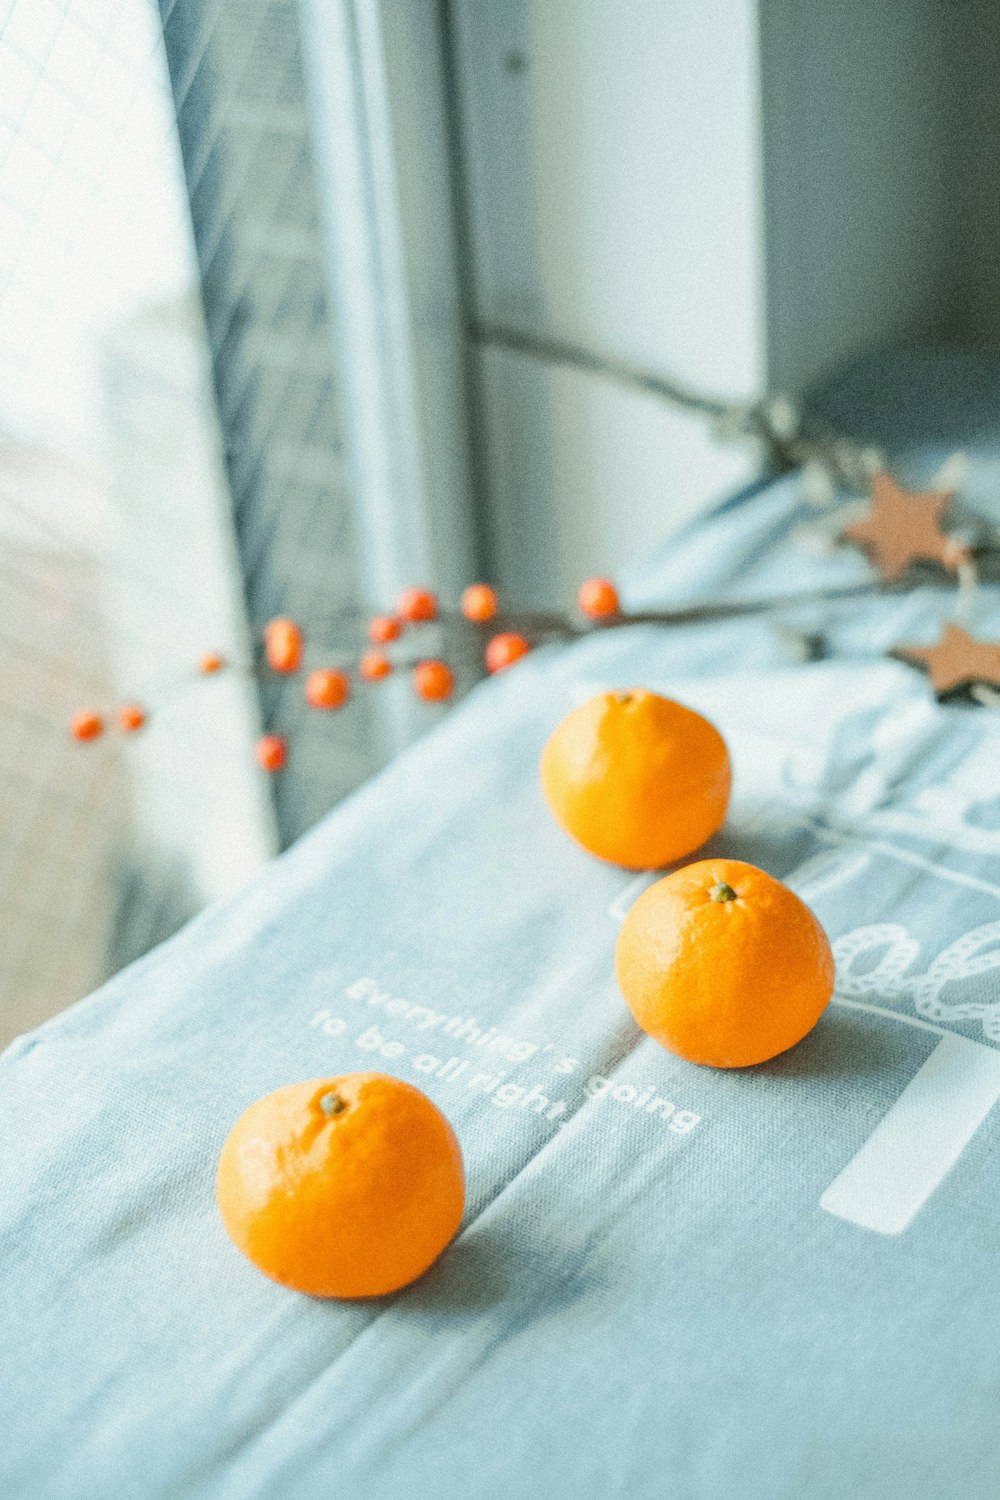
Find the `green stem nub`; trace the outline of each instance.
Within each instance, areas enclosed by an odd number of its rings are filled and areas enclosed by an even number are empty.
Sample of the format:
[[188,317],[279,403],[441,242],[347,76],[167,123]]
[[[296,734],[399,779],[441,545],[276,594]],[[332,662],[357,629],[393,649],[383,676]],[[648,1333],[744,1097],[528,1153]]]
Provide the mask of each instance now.
[[709,892],[709,896],[712,901],[721,903],[732,901],[738,899],[737,894],[730,885],[724,882],[718,882]]
[[322,1096],[319,1102],[321,1108],[327,1116],[333,1117],[347,1110],[347,1102],[336,1091],[332,1090]]

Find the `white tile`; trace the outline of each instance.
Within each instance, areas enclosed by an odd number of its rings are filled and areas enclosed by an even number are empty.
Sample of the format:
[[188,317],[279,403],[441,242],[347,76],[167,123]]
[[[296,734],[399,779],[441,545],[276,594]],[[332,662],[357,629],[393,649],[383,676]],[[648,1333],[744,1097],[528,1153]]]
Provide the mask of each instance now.
[[42,197],[52,168],[51,160],[24,136],[19,134],[14,140],[0,176],[0,198],[10,205],[20,209],[25,213],[30,213],[36,208]]
[[54,86],[44,73],[26,108],[20,127],[33,142],[54,159],[59,156],[66,143],[79,115],[78,107],[69,99],[65,93]]
[[17,0],[3,33],[3,44],[17,51],[26,60],[40,62],[45,60],[63,23],[62,11],[49,0]]
[[101,48],[87,33],[73,23],[68,16],[54,43],[47,67],[47,76],[64,87],[71,96],[81,99],[86,94],[102,56]]
[[19,121],[39,78],[39,69],[27,61],[11,47],[6,46],[4,40],[0,38],[0,118],[13,122]]

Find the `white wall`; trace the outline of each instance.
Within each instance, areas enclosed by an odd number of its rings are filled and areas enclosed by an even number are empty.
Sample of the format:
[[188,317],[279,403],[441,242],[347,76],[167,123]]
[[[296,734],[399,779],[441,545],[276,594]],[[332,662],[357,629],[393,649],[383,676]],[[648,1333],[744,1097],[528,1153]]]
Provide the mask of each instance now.
[[[750,394],[760,387],[765,367],[756,12],[754,0],[631,0],[627,6],[569,0],[455,0],[451,8],[470,231],[473,312],[477,319],[569,339],[617,354],[722,393]],[[667,411],[649,398],[509,352],[487,351],[481,369],[491,544],[498,581],[521,602],[552,603],[591,571],[617,572],[714,496],[748,478],[752,463],[743,451],[716,447],[699,420]]]
[[[807,3],[794,0],[450,0],[461,158],[465,168],[472,314],[502,327],[560,337],[624,357],[718,393],[753,394],[767,385],[795,394],[879,344],[1000,339],[1000,93],[1000,9],[993,0]],[[590,571],[616,572],[752,470],[748,454],[716,446],[702,424],[596,379],[494,348],[481,355],[479,402],[487,462],[484,488],[493,560],[500,582],[521,601],[553,602]]]
[[949,167],[959,198],[953,226],[959,262],[959,297],[956,313],[956,332],[963,342],[996,347],[1000,342],[1000,87],[1000,9],[995,0],[965,0],[951,12],[950,57],[943,60],[945,76],[950,82],[950,111],[955,142]]
[[839,0],[836,5],[803,5],[800,0],[760,0],[768,367],[773,381],[785,389],[801,388],[873,345],[945,337],[955,328],[964,252],[959,231],[961,126],[954,105],[969,81],[952,70],[952,30],[966,6],[956,6],[950,14],[935,0],[901,0],[877,6],[866,0]]

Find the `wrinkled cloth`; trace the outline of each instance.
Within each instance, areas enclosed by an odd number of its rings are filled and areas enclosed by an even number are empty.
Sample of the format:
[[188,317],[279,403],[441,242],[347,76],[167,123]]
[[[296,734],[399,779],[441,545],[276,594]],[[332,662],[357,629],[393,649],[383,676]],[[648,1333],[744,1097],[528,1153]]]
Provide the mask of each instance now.
[[[1000,1494],[1000,1129],[1000,716],[979,706],[935,702],[923,673],[883,655],[894,643],[934,640],[952,595],[930,585],[910,594],[798,609],[776,622],[823,634],[829,657],[802,665],[773,619],[601,631],[570,646],[546,648],[487,684],[231,901],[213,908],[98,993],[14,1045],[0,1059],[2,1293],[0,1297],[0,1495],[19,1497],[277,1497],[627,1497],[631,1500],[920,1500]],[[618,925],[648,880],[591,860],[554,825],[538,791],[537,756],[558,718],[594,692],[639,684],[680,699],[716,722],[732,750],[735,788],[728,823],[700,855],[744,858],[787,880],[814,908],[836,947],[837,996],[809,1038],[766,1066],[723,1073],[683,1063],[637,1031],[616,989],[612,965]],[[455,1124],[466,1162],[469,1200],[461,1234],[427,1276],[399,1295],[352,1305],[308,1299],[267,1281],[231,1246],[214,1207],[215,1159],[233,1121],[254,1098],[285,1083],[375,1067],[421,1085]],[[738,497],[633,573],[627,604],[664,606],[861,581],[873,574],[860,553],[804,549],[798,529],[812,517],[795,475]],[[1000,496],[1000,458],[981,429],[970,432],[971,484]],[[945,450],[911,442],[898,472],[925,480]],[[979,595],[976,629],[1000,638],[1000,592]],[[960,370],[949,399],[960,418],[964,388]]]

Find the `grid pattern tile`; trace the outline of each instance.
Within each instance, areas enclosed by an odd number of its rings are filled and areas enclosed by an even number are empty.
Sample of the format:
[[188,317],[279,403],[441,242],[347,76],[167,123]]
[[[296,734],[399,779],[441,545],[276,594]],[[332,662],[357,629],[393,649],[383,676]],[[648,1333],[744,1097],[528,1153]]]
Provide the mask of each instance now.
[[[161,0],[163,25],[188,188],[248,616],[258,639],[267,620],[282,614],[308,623],[361,605],[352,491],[346,465],[341,396],[337,375],[312,156],[297,3],[291,0]],[[280,838],[286,844],[375,769],[380,756],[376,718],[362,693],[344,714],[319,715],[304,708],[301,681],[264,680],[260,686],[266,727],[290,737],[290,767],[274,784]],[[308,665],[337,665],[339,652],[356,653],[357,631],[330,628],[307,639]]]

